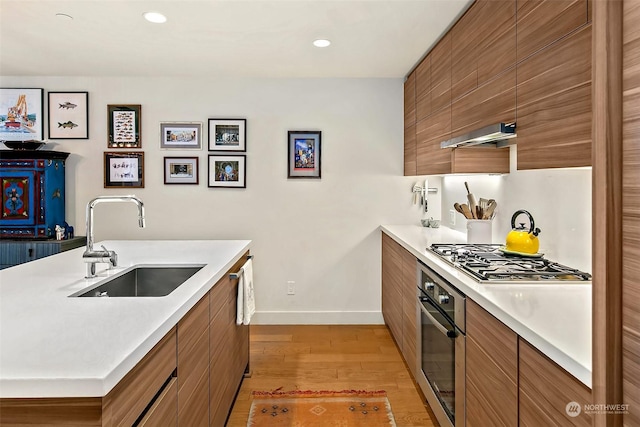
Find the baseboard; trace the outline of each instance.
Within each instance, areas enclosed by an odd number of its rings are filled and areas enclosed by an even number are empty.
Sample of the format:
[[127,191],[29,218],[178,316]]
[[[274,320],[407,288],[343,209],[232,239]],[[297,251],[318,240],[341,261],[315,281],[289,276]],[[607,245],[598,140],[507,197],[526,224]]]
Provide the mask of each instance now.
[[366,324],[376,325],[385,323],[381,312],[377,311],[348,312],[338,311],[312,311],[298,312],[266,311],[257,311],[251,320],[252,324],[278,325],[283,324],[304,324],[308,325],[327,324],[347,324],[351,325]]

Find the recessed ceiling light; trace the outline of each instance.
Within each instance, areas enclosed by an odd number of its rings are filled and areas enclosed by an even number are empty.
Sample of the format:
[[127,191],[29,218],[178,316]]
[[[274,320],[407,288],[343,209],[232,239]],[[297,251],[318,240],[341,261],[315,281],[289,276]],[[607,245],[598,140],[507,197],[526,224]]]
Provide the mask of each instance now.
[[323,39],[318,39],[313,42],[313,44],[314,46],[322,48],[324,47],[328,47],[331,43],[329,40]]
[[67,14],[63,13],[56,13],[56,15],[55,16],[62,19],[63,20],[73,20],[73,17]]
[[166,16],[158,12],[147,12],[143,14],[143,15],[146,20],[153,23],[165,23],[167,20]]

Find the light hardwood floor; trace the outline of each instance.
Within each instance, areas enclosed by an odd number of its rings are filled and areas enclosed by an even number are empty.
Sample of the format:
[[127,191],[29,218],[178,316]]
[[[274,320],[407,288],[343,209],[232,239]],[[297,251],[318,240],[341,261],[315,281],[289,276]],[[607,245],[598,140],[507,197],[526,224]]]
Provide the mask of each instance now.
[[332,390],[357,389],[386,391],[398,427],[429,427],[438,425],[419,392],[386,326],[376,325],[351,326],[319,325],[308,326],[298,325],[252,325],[250,339],[252,377],[244,379],[233,408],[227,426],[232,427],[246,427],[251,401],[251,391]]

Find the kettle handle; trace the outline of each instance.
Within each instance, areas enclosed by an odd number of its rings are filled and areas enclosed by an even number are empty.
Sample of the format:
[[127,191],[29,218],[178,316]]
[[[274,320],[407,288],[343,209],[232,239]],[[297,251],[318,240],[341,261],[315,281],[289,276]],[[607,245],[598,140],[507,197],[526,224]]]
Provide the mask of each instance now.
[[[532,216],[528,211],[524,210],[517,210],[513,215],[511,219],[511,225],[512,229],[516,229],[516,225],[515,222],[517,218],[520,214],[526,214],[530,222],[530,226],[529,233],[530,233],[534,232],[535,226],[534,220]],[[539,234],[539,229],[538,232]]]

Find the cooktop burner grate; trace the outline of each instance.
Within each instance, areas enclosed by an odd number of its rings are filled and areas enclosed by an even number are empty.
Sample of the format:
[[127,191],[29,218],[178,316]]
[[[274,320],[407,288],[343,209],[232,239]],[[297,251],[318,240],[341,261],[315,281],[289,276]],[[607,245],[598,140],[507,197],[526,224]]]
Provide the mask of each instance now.
[[534,258],[523,256],[505,254],[499,249],[502,245],[496,244],[433,244],[429,249],[451,264],[459,268],[466,273],[480,281],[489,282],[522,281],[534,282],[555,281],[590,281],[592,275],[543,258]]

